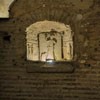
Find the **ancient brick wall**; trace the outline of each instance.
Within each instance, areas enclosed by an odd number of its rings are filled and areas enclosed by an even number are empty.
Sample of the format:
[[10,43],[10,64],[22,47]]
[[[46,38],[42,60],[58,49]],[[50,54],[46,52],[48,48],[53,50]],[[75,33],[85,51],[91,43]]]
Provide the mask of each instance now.
[[[100,1],[98,0],[16,0],[11,7],[10,12],[10,18],[8,19],[0,19],[0,100],[85,100],[83,99],[90,100],[99,100],[100,98],[100,43]],[[74,34],[74,60],[77,64],[73,73],[59,72],[60,73],[55,72],[55,73],[50,72],[44,73],[39,72],[37,73],[28,73],[27,71],[27,67],[35,67],[34,63],[32,62],[27,61],[26,56],[26,33],[25,31],[27,27],[35,22],[40,21],[42,20],[50,20],[62,22],[62,23],[70,25]]]

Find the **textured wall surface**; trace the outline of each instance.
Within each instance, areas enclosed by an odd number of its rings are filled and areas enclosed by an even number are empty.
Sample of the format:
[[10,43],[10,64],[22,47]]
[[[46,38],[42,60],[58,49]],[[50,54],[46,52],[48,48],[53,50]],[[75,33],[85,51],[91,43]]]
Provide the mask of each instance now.
[[[16,0],[14,4],[12,6],[10,10],[10,18],[8,19],[0,19],[0,100],[100,100],[100,0]],[[78,65],[73,73],[61,73],[63,72],[55,73],[38,73],[28,73],[27,71],[27,67],[35,67],[34,63],[30,62],[26,60],[26,33],[25,31],[28,26],[38,21],[46,20],[44,19],[49,20],[58,21],[63,23],[66,24],[70,25],[74,34],[74,59],[78,64]]]

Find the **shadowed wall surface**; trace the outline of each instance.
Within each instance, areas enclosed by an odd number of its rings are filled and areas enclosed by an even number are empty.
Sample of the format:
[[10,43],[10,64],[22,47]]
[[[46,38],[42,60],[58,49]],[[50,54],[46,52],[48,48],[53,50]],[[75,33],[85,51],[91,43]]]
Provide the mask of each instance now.
[[[13,4],[10,9],[10,18],[8,19],[0,19],[0,100],[85,100],[100,100],[100,1],[98,0],[16,0]],[[31,67],[35,67],[35,63],[27,61],[26,56],[26,33],[25,31],[28,26],[38,21],[45,21],[43,20],[57,21],[71,26],[72,30],[74,33],[74,56],[75,62],[79,64],[78,65],[73,73],[65,73],[61,72],[57,73],[55,70],[55,73],[50,72],[40,73],[42,72],[34,73],[30,73],[27,71],[27,67],[29,71]],[[41,65],[38,66],[41,67]]]

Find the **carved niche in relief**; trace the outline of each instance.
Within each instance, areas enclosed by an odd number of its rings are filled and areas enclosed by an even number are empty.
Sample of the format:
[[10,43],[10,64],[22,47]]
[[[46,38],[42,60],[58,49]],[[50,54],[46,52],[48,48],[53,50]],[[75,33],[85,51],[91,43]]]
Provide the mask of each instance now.
[[51,59],[55,61],[71,61],[73,58],[73,39],[70,26],[69,25],[65,25],[65,24],[53,21],[49,21],[45,20],[46,21],[40,21],[35,23],[31,25],[26,29],[27,35],[26,34],[27,44],[27,58],[28,60],[37,61],[48,61],[46,60]]

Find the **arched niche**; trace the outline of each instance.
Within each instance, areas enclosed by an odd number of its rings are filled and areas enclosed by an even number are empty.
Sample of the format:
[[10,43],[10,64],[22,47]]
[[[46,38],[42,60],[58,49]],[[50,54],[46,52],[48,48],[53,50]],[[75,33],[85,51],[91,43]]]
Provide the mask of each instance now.
[[71,29],[70,25],[66,25],[62,23],[53,21],[49,21],[45,20],[46,21],[39,21],[35,23],[34,23],[28,27],[27,26],[26,32],[27,32],[26,36],[27,44],[26,42],[27,48],[27,58],[28,60],[37,61],[45,61],[49,60],[60,61],[71,61],[73,58],[73,38]]
[[9,12],[11,4],[16,0],[0,0],[0,18],[9,18]]

